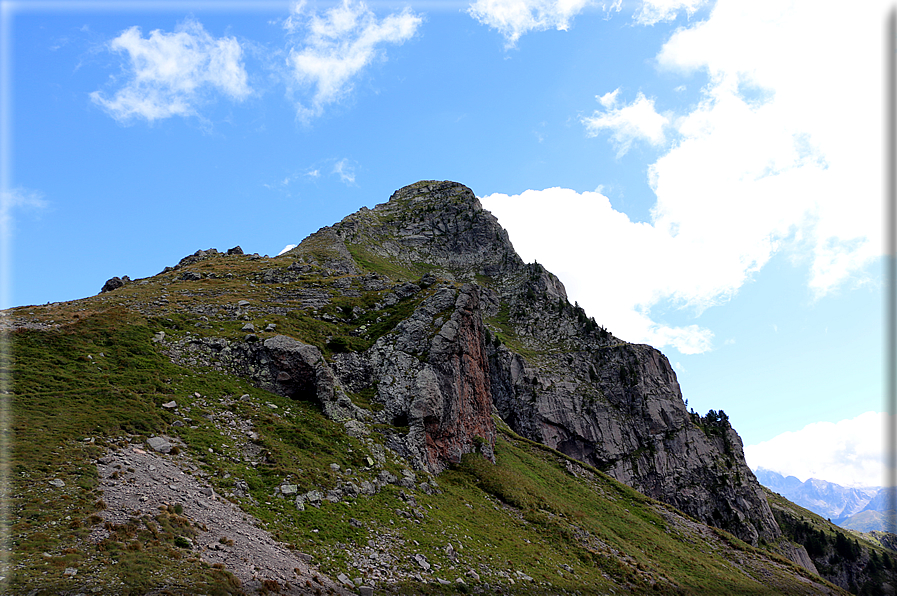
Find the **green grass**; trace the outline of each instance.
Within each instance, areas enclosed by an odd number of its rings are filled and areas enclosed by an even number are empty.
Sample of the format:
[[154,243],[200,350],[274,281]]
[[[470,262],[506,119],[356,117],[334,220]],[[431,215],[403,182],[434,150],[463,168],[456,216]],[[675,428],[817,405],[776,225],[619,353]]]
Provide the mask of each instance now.
[[535,350],[525,345],[521,340],[510,320],[509,307],[503,304],[497,316],[485,319],[485,323],[493,328],[494,337],[496,337],[511,350],[516,353],[531,361],[535,360],[544,350]]
[[380,256],[360,245],[352,244],[347,244],[347,248],[355,261],[364,270],[382,275],[398,280],[409,281],[421,276],[412,268],[401,265],[394,261]]

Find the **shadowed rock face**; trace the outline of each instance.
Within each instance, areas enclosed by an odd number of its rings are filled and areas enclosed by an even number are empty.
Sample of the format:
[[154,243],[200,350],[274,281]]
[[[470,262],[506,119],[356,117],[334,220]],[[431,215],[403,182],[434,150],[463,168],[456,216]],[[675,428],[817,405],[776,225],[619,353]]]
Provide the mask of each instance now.
[[491,354],[493,397],[498,411],[515,431],[592,465],[649,496],[663,500],[700,519],[729,531],[755,545],[760,537],[772,540],[780,534],[762,492],[744,459],[741,440],[731,427],[709,429],[709,435],[693,422],[684,405],[678,383],[666,357],[650,346],[626,344],[577,352],[532,365],[508,349],[498,349]]

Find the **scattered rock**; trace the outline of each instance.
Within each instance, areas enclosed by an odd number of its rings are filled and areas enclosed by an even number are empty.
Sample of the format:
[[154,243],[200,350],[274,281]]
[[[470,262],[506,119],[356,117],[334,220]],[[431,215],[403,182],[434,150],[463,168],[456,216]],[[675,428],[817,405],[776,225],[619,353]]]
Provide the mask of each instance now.
[[63,480],[59,479],[53,479],[49,481],[49,484],[53,486],[58,488],[62,488],[66,486]]
[[253,323],[246,323],[241,329],[242,331],[255,332],[255,327]]
[[238,244],[238,246],[231,248],[227,250],[227,255],[242,255],[244,254],[242,249]]
[[172,445],[165,439],[161,437],[152,437],[147,440],[147,445],[153,450],[157,452],[164,453],[168,453],[171,451]]
[[424,555],[419,554],[415,554],[413,557],[414,561],[425,571],[430,571],[431,566]]
[[173,409],[177,408],[177,404],[176,401],[172,400],[163,404],[160,406],[166,409]]
[[119,288],[124,286],[126,282],[130,281],[127,275],[122,278],[116,277],[111,278],[105,282],[100,292],[103,293],[111,291]]
[[163,342],[165,336],[165,332],[164,331],[160,331],[155,333],[152,339],[153,344],[154,343],[159,343]]
[[[176,545],[210,565],[221,564],[238,578],[243,591],[248,594],[272,593],[270,582],[262,583],[267,579],[278,580],[283,587],[288,583],[296,588],[276,592],[295,595],[310,593],[304,589],[307,579],[322,587],[322,593],[349,596],[355,592],[310,566],[312,557],[291,550],[279,542],[264,529],[265,524],[241,509],[228,499],[207,498],[209,490],[194,477],[197,471],[188,458],[166,458],[152,452],[140,455],[129,452],[117,451],[106,455],[111,463],[98,465],[102,494],[107,507],[97,514],[112,524],[124,524],[134,517],[158,515],[160,505],[180,504],[184,509],[180,514],[201,530],[188,541],[178,539]],[[134,468],[133,483],[111,478],[116,465]],[[99,543],[104,537],[103,524],[96,524],[90,539]],[[83,589],[64,592],[73,594],[90,591]],[[235,480],[236,484],[249,489],[241,480]],[[178,487],[177,493],[170,487],[175,483]]]

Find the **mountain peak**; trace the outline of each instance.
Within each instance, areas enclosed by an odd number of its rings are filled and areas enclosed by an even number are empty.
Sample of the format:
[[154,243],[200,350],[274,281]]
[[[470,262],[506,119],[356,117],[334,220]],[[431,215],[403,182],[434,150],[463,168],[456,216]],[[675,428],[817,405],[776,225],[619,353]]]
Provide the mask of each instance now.
[[331,228],[354,255],[363,257],[371,255],[385,259],[414,273],[427,271],[457,281],[473,281],[519,270],[524,264],[515,251],[506,232],[491,213],[483,208],[473,191],[460,183],[448,181],[420,181],[395,191],[387,203],[378,204],[372,209],[364,208],[342,220]]

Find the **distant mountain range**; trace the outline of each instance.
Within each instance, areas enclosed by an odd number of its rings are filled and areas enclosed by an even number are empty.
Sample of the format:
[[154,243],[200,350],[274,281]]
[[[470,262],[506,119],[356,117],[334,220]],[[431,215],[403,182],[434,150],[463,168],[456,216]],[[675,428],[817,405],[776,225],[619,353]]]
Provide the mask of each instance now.
[[823,480],[811,478],[804,482],[793,476],[786,476],[764,468],[757,468],[755,474],[760,483],[799,505],[829,519],[834,523],[844,528],[866,532],[888,530],[887,526],[893,527],[895,513],[893,509],[894,497],[894,488],[868,487],[857,488],[847,487]]

